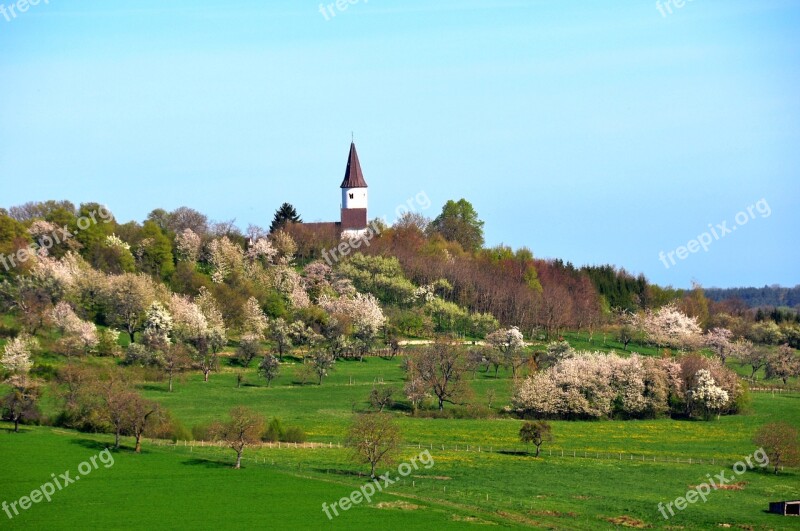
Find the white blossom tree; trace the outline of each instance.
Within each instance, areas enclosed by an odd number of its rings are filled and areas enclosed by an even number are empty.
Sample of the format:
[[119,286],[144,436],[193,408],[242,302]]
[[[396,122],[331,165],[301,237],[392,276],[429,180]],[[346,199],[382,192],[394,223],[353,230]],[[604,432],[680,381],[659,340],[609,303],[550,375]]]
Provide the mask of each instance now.
[[735,345],[732,339],[733,335],[731,331],[725,328],[718,327],[710,330],[704,336],[705,345],[713,351],[723,364],[725,364],[729,356],[735,352]]
[[143,336],[144,344],[155,351],[164,351],[169,347],[173,325],[172,315],[161,303],[154,301],[147,310],[145,319]]
[[278,252],[277,250],[267,238],[259,238],[251,241],[250,240],[246,254],[246,258],[252,262],[260,262],[263,266],[271,265]]
[[63,337],[59,341],[59,346],[65,353],[69,355],[78,353],[87,354],[97,346],[99,342],[99,335],[95,324],[81,319],[76,315],[71,305],[64,301],[60,301],[50,312],[49,317],[62,333]]
[[175,339],[191,345],[194,350],[196,363],[203,373],[206,383],[211,372],[218,367],[218,353],[227,342],[227,332],[221,314],[208,293],[201,293],[198,299],[199,303],[178,295],[173,295],[170,304],[170,309],[174,322],[174,333]]
[[244,254],[243,249],[224,236],[213,240],[208,244],[208,261],[213,268],[212,281],[216,283],[222,283],[231,277],[243,274],[244,268]]
[[682,350],[690,350],[695,349],[702,345],[702,332],[697,319],[686,315],[676,308],[675,304],[668,304],[655,311],[648,310],[642,314],[637,315],[632,319],[636,327],[643,331],[649,340],[656,345],[676,348]]
[[19,424],[23,419],[35,417],[38,413],[36,402],[39,396],[39,384],[28,376],[33,365],[32,353],[38,346],[36,339],[28,336],[18,336],[8,341],[0,358],[0,365],[11,375],[5,382],[12,389],[0,399],[0,411],[4,412],[6,417],[14,422],[14,431],[19,432]]
[[515,325],[506,329],[500,329],[490,334],[486,337],[486,341],[495,349],[501,353],[507,365],[511,367],[512,371],[512,377],[516,378],[518,369],[526,362],[525,357],[520,354],[525,346],[523,335]]
[[800,376],[800,359],[792,348],[787,344],[779,346],[778,351],[769,356],[765,366],[766,374],[766,378],[776,378],[781,380],[786,385],[790,377]]
[[320,306],[333,316],[341,316],[352,323],[354,337],[359,343],[361,357],[369,351],[378,333],[384,325],[386,320],[382,310],[376,298],[370,294],[356,293],[354,297],[342,297],[334,299],[324,295],[320,298]]
[[199,256],[202,242],[201,238],[191,228],[186,228],[176,236],[175,243],[177,255],[179,260],[195,263]]
[[292,348],[291,327],[283,318],[277,318],[269,322],[268,333],[268,337],[274,342],[278,352],[280,361],[283,361],[283,356]]
[[606,418],[615,413],[634,418],[654,418],[668,412],[670,396],[678,397],[681,387],[680,367],[671,360],[646,358],[635,355],[625,359],[615,354],[591,353],[576,353],[573,357],[562,359],[548,369],[536,373],[516,384],[511,404],[519,413],[531,413],[538,417],[551,418]]
[[34,338],[24,335],[20,335],[8,341],[3,350],[2,358],[0,358],[0,365],[14,376],[27,376],[33,365],[32,357],[32,353],[38,346],[38,341]]
[[264,337],[269,325],[268,317],[264,314],[258,301],[255,297],[250,297],[246,302],[243,309],[242,328],[242,333]]
[[695,376],[696,382],[694,387],[689,390],[688,394],[692,404],[701,407],[705,417],[709,418],[715,413],[719,416],[720,411],[727,405],[729,399],[728,392],[717,385],[709,370],[704,369],[700,369]]
[[119,276],[111,277],[103,295],[106,319],[109,324],[118,326],[127,332],[132,343],[136,332],[142,330],[147,310],[157,298],[157,289],[151,277],[143,274],[125,273]]

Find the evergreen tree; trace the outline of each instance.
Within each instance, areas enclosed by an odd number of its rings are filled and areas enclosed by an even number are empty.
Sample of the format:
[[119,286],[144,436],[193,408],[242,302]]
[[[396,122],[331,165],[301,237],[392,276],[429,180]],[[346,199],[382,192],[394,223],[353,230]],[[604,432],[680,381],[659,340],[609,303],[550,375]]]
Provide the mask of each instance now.
[[280,208],[276,212],[270,227],[270,232],[272,233],[281,229],[287,222],[296,223],[302,223],[302,220],[293,206],[288,203],[283,203]]

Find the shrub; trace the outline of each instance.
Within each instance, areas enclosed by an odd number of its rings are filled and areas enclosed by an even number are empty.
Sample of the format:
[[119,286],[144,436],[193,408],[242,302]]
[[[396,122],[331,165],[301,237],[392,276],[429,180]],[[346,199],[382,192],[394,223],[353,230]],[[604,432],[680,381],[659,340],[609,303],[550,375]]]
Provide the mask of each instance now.
[[[169,412],[165,412],[164,417],[159,424],[150,431],[147,436],[156,439],[167,439],[174,442],[178,440],[190,440],[194,438],[194,429],[190,432],[181,422],[173,417]],[[202,440],[209,440],[207,439],[199,439]]]
[[270,421],[261,439],[266,442],[278,442],[301,443],[306,441],[307,436],[305,432],[299,427],[294,426],[284,427],[281,420],[276,417]]
[[301,443],[305,442],[306,438],[306,433],[299,427],[293,426],[286,429],[283,437],[281,441],[292,443]]
[[206,424],[199,425],[194,425],[191,430],[191,437],[193,440],[204,441],[208,441],[213,439],[213,438],[210,432],[210,425]]
[[123,361],[124,365],[134,366],[135,365],[146,367],[156,365],[158,360],[157,356],[143,345],[138,343],[131,343],[126,350],[125,357]]
[[262,438],[264,441],[273,442],[282,441],[285,434],[285,431],[279,418],[273,418],[269,423],[265,432]]
[[51,381],[56,379],[58,372],[58,367],[48,364],[42,364],[37,362],[31,370],[29,374],[33,377],[42,379],[47,381]]

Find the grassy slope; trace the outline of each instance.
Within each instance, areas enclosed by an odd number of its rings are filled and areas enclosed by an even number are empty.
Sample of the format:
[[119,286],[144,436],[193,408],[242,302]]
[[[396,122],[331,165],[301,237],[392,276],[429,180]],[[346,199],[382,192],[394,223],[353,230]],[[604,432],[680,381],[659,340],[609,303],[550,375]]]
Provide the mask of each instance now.
[[[626,516],[652,526],[674,525],[690,529],[709,529],[723,523],[749,525],[761,529],[791,529],[796,522],[764,513],[767,501],[800,497],[800,475],[796,471],[777,477],[758,471],[747,472],[740,478],[745,490],[713,492],[707,503],[693,505],[666,523],[657,511],[658,502],[668,502],[731,465],[655,463],[639,461],[549,457],[540,458],[494,452],[434,451],[435,465],[429,470],[421,469],[369,505],[364,504],[335,519],[334,526],[360,530],[380,524],[389,529],[465,528],[475,521],[500,523],[510,527],[526,525],[542,528],[579,529],[612,528],[609,519]],[[361,485],[364,480],[349,473],[354,470],[344,449],[268,449],[248,450],[243,471],[231,471],[232,451],[214,448],[158,447],[147,444],[145,454],[137,456],[126,450],[116,454],[114,467],[99,469],[83,480],[58,493],[50,504],[36,505],[12,524],[24,529],[105,527],[112,528],[158,528],[213,527],[225,529],[251,525],[268,525],[280,528],[320,528],[328,523],[320,503],[334,501]],[[111,438],[107,436],[90,436],[49,428],[27,428],[22,434],[0,433],[0,446],[5,480],[0,483],[0,500],[15,500],[48,479],[51,473],[77,469],[77,464],[98,452]],[[800,396],[758,402],[758,406],[797,420]],[[379,503],[399,500],[419,506],[415,511],[379,508]],[[591,430],[593,426],[616,426],[621,423],[575,424]],[[406,447],[403,458],[408,459],[420,450]],[[739,456],[749,454],[754,448],[748,446]]]
[[[321,508],[322,501],[331,502],[351,493],[351,486],[295,476],[270,466],[250,464],[240,471],[232,471],[227,462],[221,462],[170,449],[150,448],[138,456],[127,451],[116,453],[113,467],[100,468],[54,495],[51,502],[35,505],[10,522],[13,529],[164,529],[208,528],[229,529],[246,527],[297,528],[318,528],[329,523]],[[71,470],[73,478],[79,464],[105,447],[98,441],[110,442],[109,438],[93,438],[59,430],[33,429],[21,434],[0,433],[0,450],[3,456],[3,480],[0,484],[0,500],[12,501],[28,493],[49,479],[51,474]],[[397,500],[394,496],[379,495],[371,505],[362,504],[334,519],[333,528],[367,528],[378,517],[393,528],[419,529],[454,528],[455,523],[446,510],[423,502],[414,502],[426,508],[412,512],[394,509],[377,509],[375,504]],[[0,527],[6,527],[9,522],[3,512]]]
[[[626,515],[652,526],[676,525],[691,529],[710,528],[725,523],[780,529],[795,523],[762,512],[769,500],[800,498],[800,474],[796,471],[777,477],[755,471],[744,474],[745,490],[714,492],[707,503],[694,505],[665,523],[655,507],[684,494],[690,485],[696,485],[754,451],[750,438],[758,425],[780,419],[800,426],[800,395],[756,394],[752,413],[708,422],[662,420],[615,422],[553,422],[556,441],[547,448],[637,455],[637,460],[547,457],[537,460],[527,456],[485,451],[487,446],[518,450],[517,433],[521,422],[511,419],[488,420],[426,419],[397,416],[407,442],[437,443],[432,452],[437,465],[394,487],[393,493],[422,508],[410,511],[363,506],[346,513],[335,524],[354,529],[367,528],[376,518],[388,528],[470,527],[473,519],[507,525],[583,529],[612,527],[608,519]],[[171,522],[194,526],[226,528],[252,524],[317,528],[328,524],[320,509],[321,503],[334,501],[362,483],[344,449],[268,449],[249,451],[246,471],[229,471],[233,455],[229,450],[200,448],[146,446],[147,453],[139,457],[123,451],[113,469],[96,471],[88,480],[61,493],[63,497],[26,513],[23,528],[93,526],[138,528]],[[145,394],[164,403],[185,425],[203,423],[225,414],[233,404],[241,403],[305,428],[316,441],[341,441],[353,408],[362,409],[373,380],[381,377],[388,385],[402,386],[399,361],[370,358],[365,363],[343,362],[323,385],[295,386],[290,366],[272,389],[264,387],[250,368],[247,379],[256,385],[235,389],[234,369],[226,368],[205,384],[199,375],[191,375],[170,394],[161,383],[145,385]],[[8,481],[0,483],[0,500],[14,500],[48,478],[50,473],[72,468],[100,449],[95,441],[110,441],[108,436],[90,436],[39,427],[21,435],[0,433],[0,459]],[[507,403],[511,382],[501,374],[499,379],[479,373],[474,385],[479,401],[492,387],[497,390],[496,404]],[[638,460],[645,456],[715,459],[715,464],[678,464]],[[414,456],[420,449],[406,447],[403,458]],[[446,515],[455,511],[458,521]]]

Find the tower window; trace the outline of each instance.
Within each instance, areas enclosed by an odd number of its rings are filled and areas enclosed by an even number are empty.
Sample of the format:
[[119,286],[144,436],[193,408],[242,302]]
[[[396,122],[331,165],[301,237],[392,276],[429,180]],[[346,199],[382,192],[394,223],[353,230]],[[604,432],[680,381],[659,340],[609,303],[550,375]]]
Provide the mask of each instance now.
[[350,193],[349,196],[350,199],[354,199],[354,194],[352,193]]

